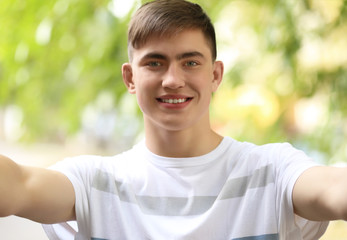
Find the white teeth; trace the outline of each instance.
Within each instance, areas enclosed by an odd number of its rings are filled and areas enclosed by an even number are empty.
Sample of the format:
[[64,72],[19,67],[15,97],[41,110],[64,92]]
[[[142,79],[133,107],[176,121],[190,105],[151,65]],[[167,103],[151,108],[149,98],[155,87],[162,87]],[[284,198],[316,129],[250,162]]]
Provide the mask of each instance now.
[[187,101],[187,99],[161,99],[162,102],[167,103],[174,104],[183,103]]

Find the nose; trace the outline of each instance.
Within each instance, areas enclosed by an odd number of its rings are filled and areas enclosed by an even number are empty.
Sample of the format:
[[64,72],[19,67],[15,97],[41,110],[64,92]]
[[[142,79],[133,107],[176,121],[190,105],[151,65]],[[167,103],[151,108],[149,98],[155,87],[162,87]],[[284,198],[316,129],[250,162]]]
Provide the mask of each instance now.
[[185,83],[183,74],[180,70],[178,66],[174,64],[172,64],[168,67],[167,71],[163,77],[162,84],[162,85],[164,88],[175,89],[181,88],[185,86]]

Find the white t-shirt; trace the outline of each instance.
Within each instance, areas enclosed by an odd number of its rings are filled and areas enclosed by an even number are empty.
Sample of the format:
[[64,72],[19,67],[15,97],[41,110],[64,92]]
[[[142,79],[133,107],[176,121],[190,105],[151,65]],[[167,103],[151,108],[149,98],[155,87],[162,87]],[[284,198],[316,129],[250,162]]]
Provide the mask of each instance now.
[[[297,178],[307,169],[317,165],[301,151],[297,150],[287,143],[258,146],[253,144],[238,142],[226,136],[218,147],[206,155],[189,158],[166,158],[151,153],[146,147],[144,141],[135,146],[131,150],[112,157],[82,156],[68,159],[58,163],[53,168],[65,174],[73,184],[76,196],[76,215],[79,230],[74,239],[129,239],[133,240],[142,239],[160,240],[164,239],[187,240],[222,240],[226,239],[241,240],[261,240],[295,239],[316,240],[325,232],[328,222],[310,222],[293,214],[292,191]],[[52,233],[59,225],[46,226],[46,231],[52,239],[61,239]]]

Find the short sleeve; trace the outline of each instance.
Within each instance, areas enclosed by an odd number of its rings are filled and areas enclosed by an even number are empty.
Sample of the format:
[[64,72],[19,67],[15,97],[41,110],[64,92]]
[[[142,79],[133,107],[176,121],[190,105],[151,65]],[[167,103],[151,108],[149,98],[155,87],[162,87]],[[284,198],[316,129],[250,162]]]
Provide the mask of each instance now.
[[287,143],[278,144],[275,152],[277,157],[275,163],[276,205],[277,211],[279,214],[279,219],[280,239],[295,239],[314,240],[319,238],[325,231],[328,225],[328,222],[315,222],[304,219],[294,214],[293,202],[292,195],[295,183],[303,172],[310,168],[320,165],[307,156],[303,151],[296,149],[291,145]]
[[88,217],[89,213],[89,204],[88,197],[90,189],[92,174],[93,165],[95,164],[96,156],[77,156],[79,157],[67,158],[57,163],[49,168],[53,170],[58,171],[62,173],[69,179],[73,186],[75,193],[75,207],[76,215],[78,226],[77,226],[76,222],[63,223],[50,225],[43,225],[44,229],[46,233],[49,238],[54,240],[81,239],[88,239],[88,236],[80,236],[80,234],[88,232],[86,229],[89,229],[90,222]]

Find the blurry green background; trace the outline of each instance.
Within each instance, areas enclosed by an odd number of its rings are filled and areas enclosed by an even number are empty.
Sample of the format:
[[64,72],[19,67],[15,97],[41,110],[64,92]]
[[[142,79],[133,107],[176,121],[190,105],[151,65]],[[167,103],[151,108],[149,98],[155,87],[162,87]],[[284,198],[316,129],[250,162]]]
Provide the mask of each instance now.
[[[202,0],[196,2],[200,3],[210,16],[215,24],[218,42],[218,58],[225,62],[226,70],[223,84],[214,96],[211,110],[213,127],[222,134],[231,136],[239,140],[263,144],[268,142],[287,141],[304,150],[318,161],[330,164],[347,161],[347,2],[342,0],[281,0],[277,1],[239,0]],[[110,0],[44,0],[1,0],[0,5],[0,140],[7,142],[52,142],[62,144],[83,142],[102,149],[116,151],[127,148],[142,136],[141,112],[137,108],[135,98],[127,93],[121,78],[121,64],[127,61],[126,40],[127,24],[132,13],[139,5],[140,1]]]
[[[143,129],[140,112],[137,107],[135,98],[127,93],[121,79],[121,64],[127,61],[126,40],[127,25],[133,11],[141,4],[139,0],[0,0],[0,152],[16,159],[19,163],[47,166],[66,156],[85,153],[115,153],[128,148],[142,137]],[[218,43],[218,58],[225,62],[226,70],[223,84],[214,96],[211,108],[213,128],[224,135],[229,135],[239,140],[260,143],[288,141],[303,150],[318,161],[328,164],[347,163],[347,4],[345,0],[201,0],[197,2],[202,5],[215,23]],[[22,219],[0,219],[0,232],[5,239],[46,239],[40,226],[27,221],[27,232]],[[322,239],[339,239],[347,234],[347,226],[344,221],[333,222]],[[34,235],[34,225],[38,231]]]

